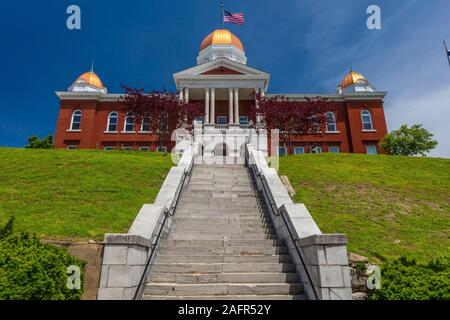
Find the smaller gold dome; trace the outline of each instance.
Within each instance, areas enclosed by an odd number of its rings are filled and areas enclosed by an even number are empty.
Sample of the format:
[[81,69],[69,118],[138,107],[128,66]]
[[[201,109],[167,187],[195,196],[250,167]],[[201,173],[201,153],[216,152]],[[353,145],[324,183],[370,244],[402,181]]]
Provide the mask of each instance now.
[[210,46],[215,44],[218,45],[232,45],[241,50],[242,51],[244,51],[244,47],[240,39],[228,30],[224,29],[218,29],[209,34],[202,42],[200,47],[200,51],[201,51]]
[[77,82],[78,82],[82,81],[96,88],[103,89],[104,89],[104,86],[98,75],[93,72],[94,71],[90,71],[80,75],[76,81]]
[[369,84],[369,81],[361,74],[357,72],[352,70],[346,75],[340,84],[340,87],[343,89],[355,84]]

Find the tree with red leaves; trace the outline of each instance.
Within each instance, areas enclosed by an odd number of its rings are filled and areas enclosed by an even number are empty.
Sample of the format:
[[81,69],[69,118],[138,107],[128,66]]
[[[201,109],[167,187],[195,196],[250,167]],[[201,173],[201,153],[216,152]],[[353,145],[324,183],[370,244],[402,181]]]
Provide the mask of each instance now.
[[288,143],[290,150],[292,137],[297,136],[321,136],[325,132],[328,121],[326,113],[336,107],[325,98],[319,97],[312,99],[305,96],[305,101],[298,101],[290,99],[284,96],[264,97],[260,95],[256,95],[256,104],[252,108],[252,113],[254,120],[258,114],[262,124],[268,132],[269,136],[272,130],[278,129],[280,136],[280,144],[286,147]]
[[197,103],[181,101],[177,95],[164,91],[154,91],[145,93],[144,89],[134,89],[126,86],[122,86],[126,94],[121,99],[123,112],[134,117],[135,126],[140,126],[144,124],[146,128],[158,135],[160,146],[165,142],[170,141],[172,132],[180,128],[184,128],[189,130],[190,126],[196,117],[203,115],[201,111],[201,106]]

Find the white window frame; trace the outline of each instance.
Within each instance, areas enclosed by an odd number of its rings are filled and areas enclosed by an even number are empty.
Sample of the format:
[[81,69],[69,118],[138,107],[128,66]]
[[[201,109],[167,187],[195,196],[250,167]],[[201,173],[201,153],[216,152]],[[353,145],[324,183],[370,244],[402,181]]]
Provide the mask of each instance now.
[[[367,145],[365,146],[366,148],[366,153],[369,155],[378,155],[378,150],[376,145]],[[369,153],[369,148],[373,148],[375,149],[375,153]]]
[[195,119],[197,122],[201,122],[203,125],[205,122],[205,116],[200,116]]
[[[373,118],[371,112],[368,110],[366,109],[361,111],[361,115],[362,131],[365,132],[375,132],[376,130],[374,129]],[[364,119],[365,116],[368,116],[370,120],[370,122],[365,122]],[[366,129],[365,126],[365,124],[370,124],[370,129]]]
[[121,150],[126,151],[133,151],[133,147],[131,146],[126,146],[121,148],[123,149]]
[[[305,148],[303,147],[294,147],[294,155],[298,155],[305,154]],[[298,153],[297,150],[300,149],[303,151],[300,153]]]
[[146,152],[150,151],[150,147],[139,147],[139,151],[143,151],[144,152],[145,151]]
[[[319,154],[323,152],[323,151],[321,146],[314,146],[316,147],[311,147],[310,149],[310,153],[313,154]],[[313,152],[313,150],[318,150],[321,152]]]
[[68,145],[67,148],[67,150],[78,150],[78,146],[76,145]]
[[[76,132],[80,132],[81,130],[81,125],[83,112],[79,109],[77,109],[72,112],[70,128],[69,131]],[[76,113],[80,113],[80,119],[78,123],[79,124],[79,128],[77,129],[73,129],[75,115]]]
[[[132,113],[127,113],[125,116],[123,131],[122,133],[135,133],[134,127],[135,129],[135,115]],[[133,130],[129,131],[127,130],[128,120],[132,115],[133,119]]]
[[167,154],[167,147],[165,146],[161,146],[163,147],[158,146],[156,149],[157,152],[166,152]]
[[[248,125],[250,120],[248,116],[239,116],[239,124],[242,125]],[[244,122],[246,123],[243,123],[242,119],[247,119]]]
[[[150,133],[151,131],[151,120],[150,116],[146,116],[142,118],[141,124],[140,133]],[[149,126],[149,130],[144,130],[144,125],[145,119],[149,119],[150,120],[148,124]]]
[[[107,127],[105,132],[108,133],[117,133],[118,131],[117,132],[119,117],[119,113],[115,111],[111,112],[110,112],[108,116]],[[113,114],[115,114],[116,122],[115,127],[116,125],[116,130],[110,130],[111,120]]]
[[104,151],[114,151],[115,149],[115,147],[111,146],[105,146],[104,149]]
[[[328,152],[331,153],[340,153],[340,147],[338,146],[329,146],[328,148]],[[331,151],[331,149],[336,149],[336,151]]]
[[[326,113],[327,122],[326,127],[326,133],[339,133],[338,129],[337,131],[337,126],[336,117],[334,113],[330,111]],[[334,130],[329,130],[329,125],[330,125],[334,126]],[[330,124],[329,119],[333,120],[332,121]]]

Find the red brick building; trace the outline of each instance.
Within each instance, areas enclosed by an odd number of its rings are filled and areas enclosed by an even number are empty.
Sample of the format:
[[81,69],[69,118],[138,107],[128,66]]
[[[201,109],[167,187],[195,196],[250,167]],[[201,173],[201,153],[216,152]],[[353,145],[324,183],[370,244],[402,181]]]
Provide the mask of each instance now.
[[[248,66],[243,45],[237,37],[227,30],[216,30],[206,37],[201,44],[196,66],[173,75],[180,98],[187,101],[197,101],[204,105],[205,115],[201,120],[204,130],[227,129],[232,134],[248,129],[250,105],[254,103],[253,91],[269,97],[275,95],[267,93],[270,77],[268,73]],[[79,149],[98,149],[157,150],[160,146],[157,136],[150,132],[144,122],[138,129],[133,122],[133,117],[120,112],[119,102],[120,94],[110,94],[98,76],[91,70],[78,78],[66,92],[57,92],[60,102],[60,109],[55,137],[56,148]],[[279,149],[280,154],[286,153],[293,154],[315,152],[381,153],[380,142],[387,133],[387,129],[383,107],[383,102],[386,92],[377,91],[363,75],[351,70],[344,78],[334,94],[321,95],[337,103],[338,108],[329,114],[328,130],[321,137],[298,137],[293,139],[290,150]],[[288,94],[289,98],[304,101],[306,97],[317,97],[310,94]],[[172,149],[173,145],[162,147],[163,151]]]

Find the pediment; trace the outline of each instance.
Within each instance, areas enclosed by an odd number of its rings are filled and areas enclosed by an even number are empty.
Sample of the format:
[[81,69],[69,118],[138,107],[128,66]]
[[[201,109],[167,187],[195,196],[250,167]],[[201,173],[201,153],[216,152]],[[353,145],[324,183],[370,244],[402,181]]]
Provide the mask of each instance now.
[[250,76],[256,76],[269,77],[268,73],[262,71],[234,61],[224,58],[219,58],[212,61],[196,66],[174,74],[174,77],[177,78],[193,76],[212,76],[216,75],[219,76],[235,75]]

